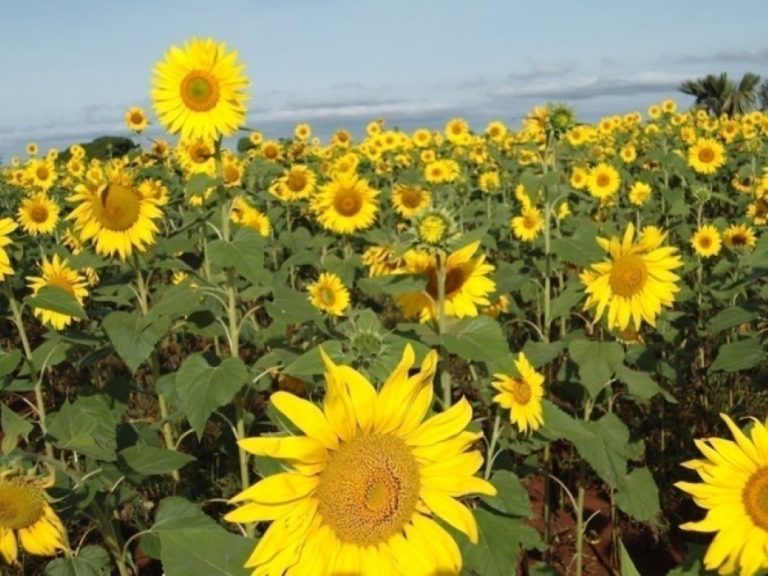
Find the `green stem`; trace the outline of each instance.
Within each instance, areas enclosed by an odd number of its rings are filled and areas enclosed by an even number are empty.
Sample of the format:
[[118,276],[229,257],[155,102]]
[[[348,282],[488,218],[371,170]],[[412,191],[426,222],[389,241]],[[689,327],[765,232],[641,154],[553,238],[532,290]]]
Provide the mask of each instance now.
[[[441,339],[445,331],[445,293],[446,275],[445,260],[447,256],[441,251],[436,254],[437,262],[437,322],[438,334]],[[443,410],[447,410],[451,406],[452,402],[451,377],[450,372],[446,367],[448,354],[444,351],[443,369],[440,376],[442,391],[442,396]]]
[[[584,507],[586,487],[586,465],[584,460],[580,458],[578,472],[578,488],[577,499],[576,522],[576,576],[582,576],[583,560],[584,530]],[[587,398],[584,409],[584,421],[589,422],[592,408],[592,401]]]
[[497,410],[494,421],[491,438],[488,449],[487,457],[485,465],[484,477],[487,481],[490,477],[494,458],[495,449],[500,435],[501,425],[501,417],[499,412]]

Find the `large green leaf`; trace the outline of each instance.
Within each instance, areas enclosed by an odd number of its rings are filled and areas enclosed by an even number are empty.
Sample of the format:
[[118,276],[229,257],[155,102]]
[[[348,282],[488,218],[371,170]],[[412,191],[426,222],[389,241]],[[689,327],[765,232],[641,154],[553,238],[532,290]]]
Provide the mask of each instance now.
[[22,358],[22,354],[20,350],[14,349],[7,353],[0,351],[0,378],[12,373],[19,364]]
[[708,321],[707,328],[712,336],[724,330],[743,324],[750,322],[758,317],[758,312],[752,307],[739,306],[724,308]]
[[117,447],[115,414],[111,409],[105,396],[79,397],[73,404],[66,399],[58,412],[50,416],[48,424],[48,434],[56,446],[61,449],[74,451],[100,460],[111,461],[115,460],[116,456],[115,452]]
[[87,315],[85,311],[74,296],[65,289],[55,286],[44,286],[33,296],[29,296],[26,300],[27,304],[32,307],[47,310],[81,319],[86,319]]
[[637,445],[630,444],[628,427],[614,414],[608,413],[598,420],[585,423],[586,430],[591,433],[592,437],[587,439],[580,437],[571,440],[576,447],[579,453],[608,485],[617,489],[625,479],[627,467],[627,461],[638,456]]
[[629,394],[643,400],[647,400],[660,393],[669,403],[676,403],[675,398],[668,392],[659,386],[648,373],[634,370],[622,364],[616,365],[616,376],[618,380],[626,384]]
[[120,451],[119,455],[131,469],[145,476],[160,474],[167,474],[181,468],[188,463],[195,460],[194,456],[177,451],[148,445],[142,443],[130,447]]
[[620,344],[613,342],[601,342],[583,339],[576,339],[569,346],[569,353],[574,362],[578,365],[581,383],[593,399],[596,399],[602,390],[609,381],[617,367],[621,365],[624,357],[624,351]]
[[238,229],[231,241],[215,240],[208,244],[207,256],[213,265],[223,268],[230,267],[236,270],[236,272],[254,284],[259,284],[264,276],[264,261],[265,239],[253,230],[247,227]]
[[522,517],[529,517],[533,514],[528,493],[517,476],[512,472],[508,470],[498,470],[491,476],[490,481],[497,490],[497,495],[492,497],[487,496],[483,496],[482,499],[487,505],[504,514]]
[[217,366],[211,366],[202,354],[197,353],[191,355],[185,360],[176,373],[174,382],[180,407],[186,416],[199,439],[209,417],[214,410],[230,401],[248,380],[248,371],[244,363],[238,358],[226,358]]
[[92,545],[84,547],[78,551],[76,555],[55,559],[48,563],[45,568],[45,576],[109,576],[111,573],[111,564],[109,555],[105,549],[100,546]]
[[156,344],[163,336],[168,328],[168,323],[155,321],[141,317],[137,312],[131,313],[120,311],[114,311],[104,318],[102,325],[115,350],[131,371],[135,372],[138,368],[150,355]]
[[551,244],[553,253],[566,262],[572,263],[582,267],[586,267],[595,262],[598,262],[605,258],[605,253],[596,242],[597,232],[595,226],[587,221],[581,221],[575,231],[568,237],[554,239]]
[[634,519],[640,521],[649,521],[655,519],[661,512],[658,488],[652,475],[647,468],[643,467],[634,470],[627,475],[619,485],[615,494],[615,500],[620,509]]
[[0,405],[0,423],[2,426],[3,437],[1,445],[3,455],[7,454],[14,450],[18,445],[20,436],[27,442],[29,433],[35,428],[29,420],[19,415],[4,403]]
[[768,355],[762,345],[758,336],[753,336],[742,340],[726,344],[720,347],[716,358],[709,368],[710,372],[720,370],[727,372],[734,372],[753,368],[765,362]]
[[446,331],[442,336],[442,341],[447,351],[456,354],[466,360],[486,362],[495,362],[509,354],[509,350],[506,339],[498,323],[486,315],[452,321],[447,324]]

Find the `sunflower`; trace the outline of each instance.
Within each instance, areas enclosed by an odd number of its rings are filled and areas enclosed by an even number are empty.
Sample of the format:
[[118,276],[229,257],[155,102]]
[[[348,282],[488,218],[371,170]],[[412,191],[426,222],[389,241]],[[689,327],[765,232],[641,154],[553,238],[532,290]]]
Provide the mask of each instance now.
[[676,487],[692,495],[696,504],[708,511],[702,520],[682,524],[681,529],[699,532],[716,533],[704,557],[704,565],[707,570],[717,570],[719,574],[730,574],[738,572],[742,576],[752,576],[768,566],[768,499],[768,429],[763,422],[754,419],[749,435],[741,431],[727,415],[721,414],[735,441],[716,437],[694,442],[705,458],[682,463],[685,467],[696,471],[703,482],[676,482]]
[[362,255],[362,263],[368,267],[368,273],[370,277],[395,274],[404,272],[404,260],[400,257],[396,257],[394,249],[388,246],[370,246]]
[[468,143],[470,139],[470,128],[468,122],[461,118],[453,118],[446,124],[444,132],[446,139],[450,142],[457,145],[464,145]]
[[326,393],[322,409],[288,392],[278,391],[271,396],[271,403],[307,436],[247,438],[239,444],[253,454],[286,460],[286,471],[269,476],[234,497],[232,503],[245,503],[225,517],[229,522],[272,522],[245,565],[257,574],[309,573],[349,575],[382,574],[424,576],[460,573],[462,563],[461,553],[453,537],[436,521],[437,517],[468,536],[473,543],[478,541],[478,527],[471,511],[456,499],[472,494],[494,495],[497,491],[490,483],[475,476],[484,459],[479,451],[469,449],[482,435],[464,430],[472,418],[472,407],[464,398],[451,408],[423,421],[433,401],[433,382],[438,354],[429,352],[418,371],[408,375],[415,360],[413,349],[406,345],[401,361],[378,392],[364,376],[349,366],[337,365],[321,351],[326,371]]
[[213,142],[204,138],[190,138],[192,139],[181,140],[175,150],[175,154],[181,166],[187,174],[205,174],[209,176],[215,176],[217,168],[214,154],[215,151]]
[[591,195],[603,202],[608,200],[616,194],[619,188],[621,181],[619,173],[615,167],[605,163],[600,163],[589,172],[587,183],[588,190]]
[[716,173],[718,169],[724,165],[726,161],[726,152],[724,147],[721,143],[714,139],[708,138],[699,138],[689,150],[688,155],[688,163],[693,169],[697,173],[709,175]]
[[515,237],[525,242],[531,242],[535,240],[538,235],[542,232],[545,222],[544,218],[540,210],[531,204],[523,207],[520,215],[512,218],[510,224]]
[[589,178],[589,171],[585,168],[578,166],[574,166],[569,179],[569,183],[571,187],[577,190],[583,189],[587,186]]
[[499,143],[503,142],[506,136],[508,131],[506,126],[503,122],[499,121],[492,121],[488,123],[485,129],[485,133],[488,138],[494,142]]
[[4,218],[0,220],[0,281],[3,281],[5,277],[13,274],[13,269],[10,264],[10,259],[5,249],[6,246],[12,243],[12,239],[8,236],[12,232],[19,226],[12,218]]
[[632,144],[627,144],[620,149],[620,156],[625,163],[631,163],[635,161],[637,157],[637,152],[635,146]]
[[271,230],[271,224],[267,215],[251,205],[243,196],[235,198],[230,215],[231,220],[237,224],[251,228],[264,237],[270,236]]
[[[30,288],[36,295],[42,287],[54,287],[62,289],[72,295],[81,306],[88,293],[87,282],[76,270],[69,267],[67,259],[60,259],[56,253],[52,259],[43,258],[40,277],[27,277]],[[75,318],[69,315],[42,308],[33,308],[34,315],[40,319],[42,323],[60,331],[70,325]]]
[[652,191],[650,185],[641,181],[636,181],[631,187],[629,191],[629,201],[632,205],[639,206],[643,206],[650,198]]
[[93,240],[97,254],[108,256],[118,255],[123,261],[132,254],[133,250],[144,251],[146,247],[154,242],[154,237],[158,230],[155,220],[162,218],[162,212],[154,198],[146,197],[134,186],[132,176],[127,172],[120,170],[113,173],[107,183],[94,192],[84,185],[78,185],[75,189],[75,193],[67,200],[79,203],[67,218],[74,221],[73,226],[83,242]]
[[338,316],[342,315],[349,305],[350,301],[349,291],[344,285],[342,281],[336,274],[330,273],[322,273],[316,283],[309,284],[307,288],[310,301],[314,307],[331,315]]
[[312,131],[311,126],[307,123],[300,123],[296,125],[294,131],[294,135],[298,140],[303,141],[307,141],[311,137]]
[[432,135],[430,131],[424,128],[420,128],[415,130],[411,138],[412,143],[418,148],[424,148],[430,145],[432,141]]
[[18,542],[30,554],[41,556],[55,556],[57,552],[68,549],[66,531],[59,517],[47,501],[45,489],[51,485],[52,481],[18,474],[12,471],[0,472],[0,555],[7,564],[18,566]]
[[733,250],[744,249],[753,249],[756,245],[756,236],[754,230],[749,226],[742,224],[733,224],[723,232],[723,242],[728,248]]
[[600,246],[610,255],[610,259],[596,264],[581,273],[581,280],[586,287],[587,299],[583,309],[596,308],[595,322],[600,320],[607,308],[608,327],[623,330],[632,322],[638,331],[643,320],[655,327],[656,318],[663,307],[671,307],[679,289],[676,283],[681,279],[671,271],[684,265],[675,247],[661,246],[664,235],[654,238],[644,236],[639,243],[633,243],[635,228],[630,222],[621,241],[618,237],[596,239]]
[[227,52],[225,43],[217,43],[212,39],[199,39],[195,38],[185,44],[183,49],[173,46],[165,55],[164,61],[158,62],[154,70],[153,88],[151,92],[154,108],[162,124],[173,134],[181,132],[182,138],[199,137],[210,140],[233,134],[244,122],[246,109],[244,103],[248,98],[244,91],[249,82],[243,74],[243,66],[237,62],[236,51]]
[[42,191],[30,197],[24,198],[21,203],[18,213],[18,219],[24,231],[33,236],[40,234],[49,234],[53,232],[59,220],[59,206]]
[[25,150],[27,154],[27,155],[32,157],[37,155],[39,152],[39,145],[34,142],[30,142],[26,145]]
[[140,133],[148,126],[149,121],[145,111],[140,106],[131,106],[125,114],[124,120],[127,127],[132,131],[136,133]]
[[282,158],[283,152],[281,144],[277,141],[271,140],[263,142],[260,148],[261,156],[268,160],[276,162]]
[[480,190],[486,193],[489,193],[499,189],[501,185],[501,180],[499,171],[494,169],[480,174],[478,181],[478,186]]
[[431,203],[431,194],[426,190],[418,186],[409,184],[396,184],[392,193],[392,201],[395,211],[401,216],[405,218],[411,218],[415,216],[425,208],[429,207]]
[[379,192],[371,188],[366,180],[358,177],[354,174],[340,174],[333,175],[332,181],[322,187],[319,194],[313,198],[313,208],[318,215],[317,219],[324,228],[340,234],[350,234],[370,227],[374,222],[378,209],[377,196]]
[[281,199],[285,201],[294,201],[302,199],[309,198],[315,190],[317,178],[315,174],[309,167],[297,164],[292,166],[284,172],[282,176],[276,179],[269,188],[269,192]]
[[[484,255],[472,258],[480,245],[480,241],[476,241],[448,255],[445,261],[445,312],[447,316],[462,317],[473,317],[478,315],[478,306],[488,306],[490,302],[487,297],[497,288],[495,282],[487,276],[496,268],[486,263]],[[421,323],[438,318],[438,301],[437,255],[428,252],[411,250],[404,254],[404,274],[426,274],[427,284],[423,291],[402,294],[397,296],[397,300],[407,317],[418,317]]]
[[26,170],[26,174],[27,180],[32,187],[38,188],[43,191],[48,191],[54,184],[58,177],[55,164],[52,160],[42,158],[29,161]]
[[716,255],[721,251],[722,241],[719,231],[713,225],[704,225],[699,228],[691,239],[691,244],[696,254],[703,258],[708,258]]
[[498,373],[494,374],[495,381],[491,385],[500,392],[492,399],[503,408],[510,410],[510,422],[516,425],[521,433],[537,430],[543,422],[542,401],[544,376],[533,368],[523,352],[520,352],[514,363],[517,375],[513,376],[505,373]]

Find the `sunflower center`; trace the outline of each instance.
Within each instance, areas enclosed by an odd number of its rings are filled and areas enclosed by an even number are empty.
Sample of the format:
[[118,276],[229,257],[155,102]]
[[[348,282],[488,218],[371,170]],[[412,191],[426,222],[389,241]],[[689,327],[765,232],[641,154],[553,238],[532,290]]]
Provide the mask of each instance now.
[[36,175],[38,179],[39,180],[44,181],[48,179],[50,174],[50,172],[47,166],[43,165],[40,166],[36,168]]
[[699,244],[702,249],[706,249],[711,247],[712,243],[711,237],[707,236],[701,236],[699,240]]
[[45,503],[42,489],[37,485],[19,480],[1,480],[0,485],[0,527],[9,530],[16,530],[29,527],[34,524],[43,516]]
[[182,81],[181,86],[181,99],[188,108],[196,112],[205,112],[210,110],[215,107],[219,99],[219,84],[217,79],[207,71],[195,70],[188,74]]
[[735,232],[731,237],[731,244],[735,246],[745,246],[747,243],[747,239],[746,235],[739,232]]
[[418,465],[409,449],[401,439],[389,435],[362,435],[341,446],[321,475],[317,493],[319,504],[319,512],[342,542],[365,546],[380,544],[404,527],[413,515],[417,504],[420,485]]
[[703,163],[709,163],[713,161],[715,156],[714,152],[711,148],[705,147],[700,149],[698,155],[699,160]]
[[620,257],[614,261],[611,269],[609,281],[612,291],[619,296],[630,297],[641,291],[645,285],[648,274],[647,267],[641,256],[634,254],[620,256]]
[[225,182],[230,183],[237,182],[240,178],[240,171],[237,165],[233,164],[227,164],[224,168],[224,174],[223,174]]
[[132,124],[142,124],[144,120],[144,115],[138,112],[133,112],[131,115],[130,120]]
[[448,226],[446,219],[437,214],[433,214],[426,217],[418,224],[418,234],[420,239],[425,242],[432,244],[436,244],[444,239]]
[[529,215],[527,215],[523,217],[523,227],[528,230],[533,230],[537,227],[537,223],[536,219]]
[[45,206],[40,204],[36,204],[30,209],[29,214],[30,219],[36,223],[41,224],[47,222],[49,214],[48,208]]
[[122,232],[130,228],[138,221],[140,213],[140,198],[131,188],[118,184],[111,184],[104,188],[100,195],[100,202],[95,204],[94,214],[104,228],[114,231]]
[[291,171],[287,177],[286,183],[289,189],[294,192],[302,192],[307,184],[307,178],[305,174],[299,171]]
[[403,190],[400,195],[400,199],[403,205],[410,209],[414,209],[420,206],[422,199],[422,195],[420,191],[416,189],[408,187]]
[[334,305],[336,300],[335,293],[333,289],[329,287],[322,287],[318,293],[318,297],[322,304],[329,307]]
[[596,182],[599,187],[607,187],[610,183],[610,176],[606,174],[599,174],[596,179]]
[[362,207],[362,200],[357,192],[353,190],[344,190],[338,194],[334,200],[334,207],[337,212],[343,216],[348,217],[354,216],[359,212]]
[[519,378],[513,379],[514,386],[512,391],[512,395],[517,405],[527,405],[531,399],[532,394],[530,386],[527,382]]
[[[459,267],[446,270],[445,287],[445,298],[448,298],[461,289],[465,281],[465,277],[463,269]],[[438,298],[438,285],[437,272],[435,268],[428,269],[428,279],[426,287],[427,292],[435,302]]]
[[754,472],[747,482],[742,493],[742,501],[748,515],[756,525],[765,530],[768,530],[768,467],[763,467]]
[[61,274],[54,274],[47,279],[46,283],[48,286],[52,286],[60,288],[64,290],[70,294],[75,295],[74,289],[70,280],[65,276]]
[[206,162],[210,158],[211,154],[207,146],[203,144],[197,144],[190,147],[189,154],[190,158],[193,162],[201,164]]

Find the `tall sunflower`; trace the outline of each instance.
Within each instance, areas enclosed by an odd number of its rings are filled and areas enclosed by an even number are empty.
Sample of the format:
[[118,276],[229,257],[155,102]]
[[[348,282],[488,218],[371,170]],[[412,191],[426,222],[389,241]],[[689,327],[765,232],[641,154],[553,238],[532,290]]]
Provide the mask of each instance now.
[[13,275],[13,269],[10,264],[10,259],[5,249],[5,247],[13,242],[9,235],[19,226],[12,218],[4,218],[0,220],[0,282],[4,280],[5,276]]
[[366,229],[372,225],[375,219],[378,209],[377,197],[379,192],[371,188],[367,181],[354,174],[347,174],[339,173],[334,175],[332,180],[322,188],[319,194],[313,198],[313,208],[318,215],[317,219],[323,227],[339,234],[351,234],[357,231]]
[[44,191],[22,200],[18,213],[18,219],[24,231],[33,236],[40,234],[49,234],[54,231],[59,220],[59,207]]
[[297,164],[292,166],[284,172],[282,176],[276,179],[269,188],[269,192],[281,199],[285,201],[294,201],[309,198],[315,190],[316,182],[316,175],[309,167]]
[[[82,305],[85,297],[88,295],[87,280],[75,270],[69,267],[67,259],[61,259],[56,253],[51,260],[44,258],[41,267],[41,277],[28,277],[29,287],[36,295],[41,288],[48,286],[62,289],[70,294]],[[43,308],[34,308],[33,312],[35,316],[39,318],[43,324],[50,326],[57,330],[61,330],[70,325],[75,318],[66,314]]]
[[7,564],[18,565],[18,549],[19,545],[30,554],[42,556],[52,556],[68,548],[66,531],[61,521],[46,499],[45,488],[52,484],[47,480],[18,474],[12,471],[0,472],[0,555]]
[[495,381],[491,385],[500,392],[492,399],[503,408],[510,410],[510,421],[517,426],[518,430],[523,433],[537,430],[543,422],[542,404],[544,376],[533,368],[523,352],[520,352],[514,363],[517,375],[512,375],[505,373],[498,373],[494,374]]
[[251,228],[264,237],[270,236],[271,230],[271,224],[268,216],[253,206],[243,197],[239,196],[234,201],[230,216],[232,221],[237,224]]
[[696,231],[691,239],[691,244],[696,254],[702,258],[708,258],[712,256],[716,256],[720,251],[722,246],[722,239],[720,234],[716,227],[712,225],[703,225]]
[[172,133],[181,133],[183,138],[199,137],[213,141],[220,136],[229,136],[242,126],[245,120],[245,102],[248,97],[244,92],[249,83],[243,72],[245,67],[237,62],[237,51],[227,52],[225,43],[217,43],[212,38],[202,39],[193,38],[182,49],[173,45],[165,55],[164,60],[155,64],[152,94],[154,108],[162,124]]
[[637,243],[633,242],[635,232],[634,225],[629,223],[622,240],[615,236],[610,239],[597,238],[599,245],[610,255],[610,259],[592,265],[591,269],[581,272],[581,280],[586,287],[587,299],[583,309],[596,308],[595,323],[601,318],[607,309],[608,327],[623,330],[632,322],[638,331],[643,320],[653,327],[662,307],[671,307],[679,288],[677,284],[681,278],[671,271],[684,265],[675,247],[661,246],[664,236],[643,238]]
[[140,133],[148,126],[149,122],[148,118],[144,110],[138,106],[131,106],[126,113],[124,119],[126,126],[132,131],[136,133]]
[[470,510],[456,499],[471,494],[496,494],[493,485],[475,476],[484,459],[479,451],[469,449],[482,435],[464,430],[472,418],[472,408],[465,398],[444,412],[423,421],[432,404],[437,354],[431,350],[416,373],[408,376],[415,360],[412,348],[408,345],[399,364],[378,392],[364,376],[349,366],[337,365],[323,353],[327,390],[322,409],[288,392],[278,391],[271,396],[272,404],[301,430],[306,436],[262,437],[240,440],[241,447],[254,454],[284,460],[288,470],[267,477],[235,496],[231,502],[243,504],[225,517],[234,523],[271,522],[245,565],[259,574],[305,573],[351,575],[386,574],[415,576],[460,573],[462,560],[456,541],[436,521],[437,517],[468,536],[473,543],[479,539],[476,521]]
[[530,204],[523,207],[519,216],[513,217],[509,222],[515,237],[525,242],[533,242],[542,231],[545,224],[544,217],[541,211],[536,207]]
[[621,181],[620,174],[616,168],[606,163],[601,163],[590,170],[587,181],[587,189],[592,196],[603,202],[610,200],[618,191]]
[[336,274],[330,273],[322,273],[317,281],[311,284],[307,288],[310,301],[314,307],[331,315],[337,316],[341,316],[349,306],[350,300],[350,295],[348,290],[341,280]]
[[431,205],[431,194],[426,190],[418,186],[409,184],[396,184],[392,192],[392,203],[395,210],[399,215],[405,218],[412,218],[425,208]]
[[703,440],[695,440],[696,445],[705,457],[683,463],[685,467],[694,470],[703,482],[677,482],[676,487],[692,495],[696,504],[708,511],[702,520],[682,524],[680,528],[697,532],[716,533],[704,557],[704,565],[707,570],[718,570],[718,574],[733,574],[738,572],[741,576],[751,576],[768,567],[768,497],[768,429],[763,422],[755,420],[748,435],[741,431],[727,415],[721,414],[735,441],[716,437]]
[[162,212],[154,198],[144,196],[134,185],[132,176],[126,171],[118,170],[111,174],[110,179],[95,192],[85,185],[76,186],[74,194],[67,199],[78,204],[67,218],[74,221],[73,226],[83,242],[91,240],[95,245],[96,253],[107,256],[118,255],[123,260],[130,256],[135,249],[141,252],[154,242],[154,237],[158,230],[155,221],[162,217]]
[[710,138],[700,138],[695,143],[688,151],[688,164],[692,167],[694,171],[701,174],[710,175],[716,173],[718,169],[724,165],[726,161],[726,155],[725,148],[721,143],[714,139]]
[[[484,255],[473,257],[481,242],[476,241],[448,255],[445,261],[445,312],[447,316],[461,317],[478,315],[478,305],[489,305],[488,295],[496,289],[496,283],[487,276],[494,270],[494,266],[486,263]],[[404,274],[426,274],[427,284],[423,291],[409,293],[398,295],[397,300],[407,317],[418,317],[422,323],[437,318],[438,312],[438,299],[437,256],[431,252],[410,250],[404,254]]]

